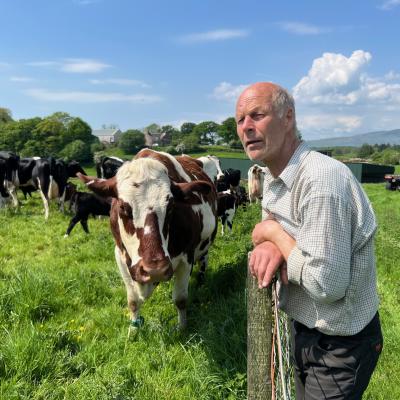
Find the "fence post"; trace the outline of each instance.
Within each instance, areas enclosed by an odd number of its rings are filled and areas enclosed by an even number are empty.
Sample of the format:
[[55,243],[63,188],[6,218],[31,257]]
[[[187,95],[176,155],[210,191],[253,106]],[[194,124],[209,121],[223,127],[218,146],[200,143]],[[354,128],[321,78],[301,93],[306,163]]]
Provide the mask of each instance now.
[[272,317],[271,286],[263,289],[259,289],[257,280],[250,273],[248,268],[247,277],[247,400],[270,400],[272,396],[271,366]]

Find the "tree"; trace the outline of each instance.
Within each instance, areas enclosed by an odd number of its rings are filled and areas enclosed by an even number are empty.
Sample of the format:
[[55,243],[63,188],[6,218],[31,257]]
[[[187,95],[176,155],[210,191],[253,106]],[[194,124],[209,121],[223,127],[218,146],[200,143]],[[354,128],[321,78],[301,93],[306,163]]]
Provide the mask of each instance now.
[[0,107],[0,124],[9,122],[13,121],[11,112],[9,109]]
[[140,131],[131,129],[123,133],[122,134],[119,139],[118,146],[120,148],[127,154],[132,153],[136,153],[140,148],[144,146],[145,142],[144,134]]
[[219,125],[216,123],[212,121],[204,121],[195,126],[192,133],[193,134],[197,136],[198,140],[201,144],[215,144],[215,143],[218,138],[218,133]]
[[226,142],[224,143],[229,143],[232,141],[236,141],[238,140],[237,131],[236,121],[234,117],[230,117],[228,118],[222,122],[218,129],[218,135]]
[[194,129],[196,126],[196,124],[191,122],[186,122],[182,124],[180,130],[182,134],[186,135],[191,134]]
[[363,158],[367,158],[374,153],[374,148],[372,145],[365,143],[360,147],[360,148],[358,151],[358,157]]
[[67,144],[59,154],[59,156],[68,161],[74,160],[82,162],[92,160],[92,155],[90,147],[90,144],[86,143],[81,140],[76,140]]

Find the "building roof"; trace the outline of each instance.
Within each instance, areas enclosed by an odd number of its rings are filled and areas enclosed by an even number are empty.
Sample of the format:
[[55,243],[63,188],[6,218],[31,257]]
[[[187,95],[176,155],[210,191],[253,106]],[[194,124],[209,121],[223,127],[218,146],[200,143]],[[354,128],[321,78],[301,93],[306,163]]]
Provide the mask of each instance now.
[[97,129],[92,131],[92,134],[96,136],[111,136],[121,131],[118,129]]

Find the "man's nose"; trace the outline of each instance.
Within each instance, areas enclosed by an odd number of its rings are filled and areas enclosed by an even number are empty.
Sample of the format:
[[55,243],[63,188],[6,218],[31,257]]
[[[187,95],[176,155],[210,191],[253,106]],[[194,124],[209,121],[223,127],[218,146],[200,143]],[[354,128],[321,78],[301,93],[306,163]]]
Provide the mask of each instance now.
[[245,133],[254,131],[254,123],[253,119],[249,116],[246,116],[243,121],[242,128]]

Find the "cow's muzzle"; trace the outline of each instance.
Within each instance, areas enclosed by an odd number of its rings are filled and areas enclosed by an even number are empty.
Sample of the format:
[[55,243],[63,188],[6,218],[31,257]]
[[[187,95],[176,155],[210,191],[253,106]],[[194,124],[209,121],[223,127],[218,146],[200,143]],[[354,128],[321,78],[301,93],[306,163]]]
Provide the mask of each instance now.
[[137,282],[142,283],[148,283],[164,281],[171,279],[173,272],[172,265],[169,258],[166,258],[161,260],[145,261],[142,259],[138,264],[136,268],[136,272],[135,276]]

